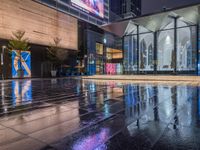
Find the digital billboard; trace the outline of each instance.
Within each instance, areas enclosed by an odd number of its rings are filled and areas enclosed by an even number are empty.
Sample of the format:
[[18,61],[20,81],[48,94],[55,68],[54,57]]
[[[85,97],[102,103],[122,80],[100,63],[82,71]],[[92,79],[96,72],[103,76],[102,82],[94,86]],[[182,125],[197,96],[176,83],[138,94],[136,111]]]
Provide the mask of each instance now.
[[102,18],[104,17],[104,0],[71,0],[73,6],[74,6],[88,13],[91,13]]
[[32,52],[28,51],[12,50],[12,76],[13,78],[17,78],[19,77],[18,72],[18,70],[22,69],[24,71],[23,74],[24,72],[24,77],[31,77],[31,53]]

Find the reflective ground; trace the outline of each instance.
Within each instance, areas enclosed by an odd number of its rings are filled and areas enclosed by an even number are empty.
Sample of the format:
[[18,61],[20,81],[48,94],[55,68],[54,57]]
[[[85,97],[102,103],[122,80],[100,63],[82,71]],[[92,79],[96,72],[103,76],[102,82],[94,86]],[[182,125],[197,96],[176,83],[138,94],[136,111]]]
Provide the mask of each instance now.
[[159,83],[155,84],[151,83],[119,83],[111,81],[99,82],[89,80],[71,79],[53,79],[51,80],[28,80],[1,82],[0,87],[0,150],[57,150],[143,150],[147,150],[151,149],[156,150],[186,150],[191,149],[200,150],[200,89],[197,84],[183,83]]

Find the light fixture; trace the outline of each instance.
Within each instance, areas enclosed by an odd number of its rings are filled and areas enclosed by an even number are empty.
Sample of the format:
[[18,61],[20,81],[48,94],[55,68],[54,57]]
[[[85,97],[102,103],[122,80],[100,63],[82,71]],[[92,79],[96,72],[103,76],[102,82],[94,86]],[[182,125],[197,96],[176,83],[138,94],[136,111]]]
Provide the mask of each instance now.
[[108,43],[107,42],[107,39],[105,37],[103,40],[104,44]]

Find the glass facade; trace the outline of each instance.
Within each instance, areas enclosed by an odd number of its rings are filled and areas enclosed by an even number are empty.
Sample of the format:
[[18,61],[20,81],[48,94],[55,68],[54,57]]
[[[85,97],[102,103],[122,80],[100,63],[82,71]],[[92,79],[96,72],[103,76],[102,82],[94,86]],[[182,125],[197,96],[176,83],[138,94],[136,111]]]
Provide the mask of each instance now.
[[137,70],[137,64],[138,60],[137,53],[137,35],[130,35],[132,36],[128,36],[124,37],[124,62],[123,60],[124,66],[124,70],[126,73],[131,72],[136,72]]
[[124,56],[123,60],[124,68],[124,74],[130,74],[153,73],[184,73],[193,74],[197,72],[197,25],[190,24],[180,19],[173,17],[175,18],[169,18],[166,24],[161,26],[160,29],[154,32],[151,32],[141,26],[137,29],[137,33],[129,35],[124,36]]
[[139,49],[139,70],[142,71],[153,71],[154,67],[153,62],[154,58],[153,54],[154,46],[154,38],[153,33],[145,33],[140,35],[140,39],[139,44],[140,44]]
[[166,30],[158,32],[157,37],[158,37],[157,48],[158,46],[157,55],[158,60],[157,63],[157,70],[160,71],[173,71],[175,67],[175,63],[174,62],[175,60],[174,55],[175,57],[174,44],[174,30],[172,29],[168,30]]
[[[73,2],[70,0],[36,0],[34,1],[51,7],[55,8],[55,9],[60,11],[71,15],[75,17],[90,23],[93,24],[97,25],[101,25],[109,22],[109,1],[107,0],[103,1],[103,8],[104,6],[103,14],[101,15],[105,16],[102,18],[92,13],[89,13],[89,11],[84,10],[81,8],[79,9],[78,5],[76,8],[75,5],[71,3]],[[75,0],[75,4],[79,1]]]
[[104,70],[103,55],[103,44],[99,43],[96,43],[96,74],[103,74]]
[[197,64],[196,57],[197,53],[196,40],[196,27],[192,26],[190,27],[185,27],[177,29],[177,70],[180,71],[195,70],[196,68],[196,62]]

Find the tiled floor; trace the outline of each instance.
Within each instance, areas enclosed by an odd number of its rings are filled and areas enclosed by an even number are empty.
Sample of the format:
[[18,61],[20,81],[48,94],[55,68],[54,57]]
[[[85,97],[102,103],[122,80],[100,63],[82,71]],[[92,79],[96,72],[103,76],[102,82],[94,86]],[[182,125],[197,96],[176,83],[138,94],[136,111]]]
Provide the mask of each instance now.
[[200,150],[200,92],[199,83],[181,82],[177,82],[172,84],[168,82],[154,83],[126,82],[122,83],[110,81],[99,81],[75,79],[66,78],[68,79],[36,80],[19,80],[4,82],[0,83],[0,150],[46,150],[121,150],[147,150],[151,149],[156,150],[167,149],[171,150],[188,149]]

